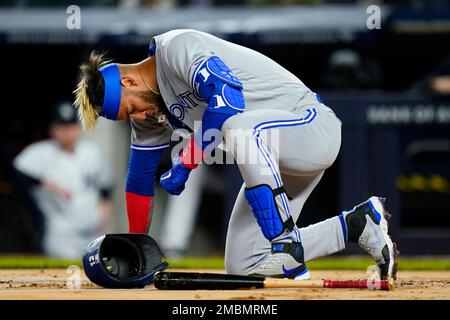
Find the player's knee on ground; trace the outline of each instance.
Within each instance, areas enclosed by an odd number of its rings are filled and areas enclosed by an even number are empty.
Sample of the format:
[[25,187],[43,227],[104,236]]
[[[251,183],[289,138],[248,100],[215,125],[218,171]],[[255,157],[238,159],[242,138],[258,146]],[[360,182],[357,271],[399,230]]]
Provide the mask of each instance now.
[[229,260],[225,258],[225,269],[228,274],[244,274],[240,272],[239,268],[235,268],[237,267],[232,263],[228,261]]
[[[247,275],[253,272],[259,265],[263,261],[265,256],[271,252],[270,243],[263,238],[262,233],[258,230],[255,236],[258,237],[257,244],[253,243],[248,239],[250,241],[245,241],[244,238],[240,238],[240,241],[233,241],[227,244],[224,261],[225,269],[228,274]],[[243,242],[248,242],[245,244],[241,243]],[[250,233],[254,235],[254,232]]]
[[239,264],[239,258],[237,257],[233,257],[228,254],[225,257],[225,269],[228,274],[241,275],[245,275],[249,272],[248,271],[245,267],[243,262]]
[[266,250],[265,255],[262,250],[261,253],[262,254],[250,256],[248,255],[239,256],[235,253],[227,253],[225,256],[225,269],[228,274],[241,275],[248,275],[254,272],[264,260],[265,256],[270,253],[270,245]]

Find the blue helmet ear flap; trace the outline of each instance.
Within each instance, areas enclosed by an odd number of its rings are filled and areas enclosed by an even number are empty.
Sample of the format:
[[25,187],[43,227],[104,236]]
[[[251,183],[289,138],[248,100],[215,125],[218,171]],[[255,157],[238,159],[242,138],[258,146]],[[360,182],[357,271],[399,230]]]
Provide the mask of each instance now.
[[100,286],[108,288],[141,288],[153,282],[155,274],[166,269],[169,266],[167,262],[162,261],[163,254],[155,240],[149,236],[144,234],[107,234],[92,241],[87,248],[83,258],[84,271],[87,277],[94,283]]

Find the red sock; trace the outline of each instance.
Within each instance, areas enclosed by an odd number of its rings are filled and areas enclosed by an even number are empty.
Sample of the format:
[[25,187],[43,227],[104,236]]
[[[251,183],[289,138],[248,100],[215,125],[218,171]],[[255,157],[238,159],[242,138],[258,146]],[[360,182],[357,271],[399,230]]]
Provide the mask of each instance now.
[[151,223],[151,215],[153,208],[153,196],[145,196],[130,192],[126,192],[126,200],[127,210],[129,225],[129,233],[147,233]]

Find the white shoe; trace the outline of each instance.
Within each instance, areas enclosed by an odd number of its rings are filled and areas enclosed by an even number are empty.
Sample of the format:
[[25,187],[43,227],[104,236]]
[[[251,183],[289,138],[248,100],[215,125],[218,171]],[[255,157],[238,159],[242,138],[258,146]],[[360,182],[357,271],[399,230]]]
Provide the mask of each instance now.
[[278,242],[276,243],[272,243],[272,248],[271,252],[268,256],[250,275],[258,276],[280,278],[286,278],[298,280],[305,280],[310,279],[310,274],[304,262],[303,253],[303,248],[300,242]]
[[344,211],[342,215],[346,223],[348,235],[348,241],[353,242],[357,242],[361,248],[373,258],[378,265],[381,279],[386,279],[391,278],[396,279],[397,265],[396,259],[398,254],[395,243],[393,243],[388,233],[388,224],[386,220],[390,218],[390,214],[386,210],[384,204],[385,199],[373,196],[368,200],[356,206],[350,211]]

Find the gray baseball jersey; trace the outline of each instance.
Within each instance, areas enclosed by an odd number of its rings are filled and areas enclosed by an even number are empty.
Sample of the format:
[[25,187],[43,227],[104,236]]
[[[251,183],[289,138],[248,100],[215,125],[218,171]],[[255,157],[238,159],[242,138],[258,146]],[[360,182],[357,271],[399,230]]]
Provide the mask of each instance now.
[[[206,59],[213,56],[218,56],[242,83],[245,102],[245,111],[261,109],[279,109],[290,111],[305,106],[318,103],[316,95],[295,76],[290,72],[271,59],[253,50],[221,39],[206,33],[189,29],[182,29],[170,31],[154,37],[150,45],[155,51],[158,85],[165,104],[172,115],[191,129],[194,130],[194,121],[200,121],[207,106],[206,102],[198,98],[193,88],[193,80],[197,66]],[[158,123],[154,118],[143,121],[131,121],[132,127],[132,144],[136,147],[160,148],[168,143],[173,125]]]
[[[280,217],[284,221],[291,217],[296,221],[305,202],[322,177],[324,172],[336,159],[340,146],[341,123],[331,110],[319,101],[318,97],[295,76],[271,59],[253,50],[223,40],[208,34],[193,30],[175,30],[153,37],[150,49],[156,55],[157,79],[160,91],[170,114],[189,128],[195,131],[194,122],[201,120],[208,103],[198,98],[193,83],[201,63],[212,56],[218,56],[242,83],[245,103],[245,111],[230,118],[223,123],[222,130],[229,149],[236,159],[245,184],[239,194],[232,213],[227,234],[225,261],[227,272],[237,274],[251,274],[271,251],[270,243],[263,235],[244,196],[244,187],[251,187],[263,184],[268,185],[273,189],[284,187],[292,199],[282,192],[275,199]],[[302,229],[285,230],[279,237],[282,241],[288,237],[296,241],[302,241],[306,260],[339,251],[346,247],[340,220],[336,217]],[[145,133],[133,133],[134,136],[151,136],[157,148],[168,136],[165,131],[158,132],[153,128]],[[239,161],[240,156],[247,154],[261,155],[259,162]],[[232,141],[234,129],[240,129],[244,132],[254,132],[248,139],[244,136]],[[262,133],[277,133],[278,140],[267,140]]]

